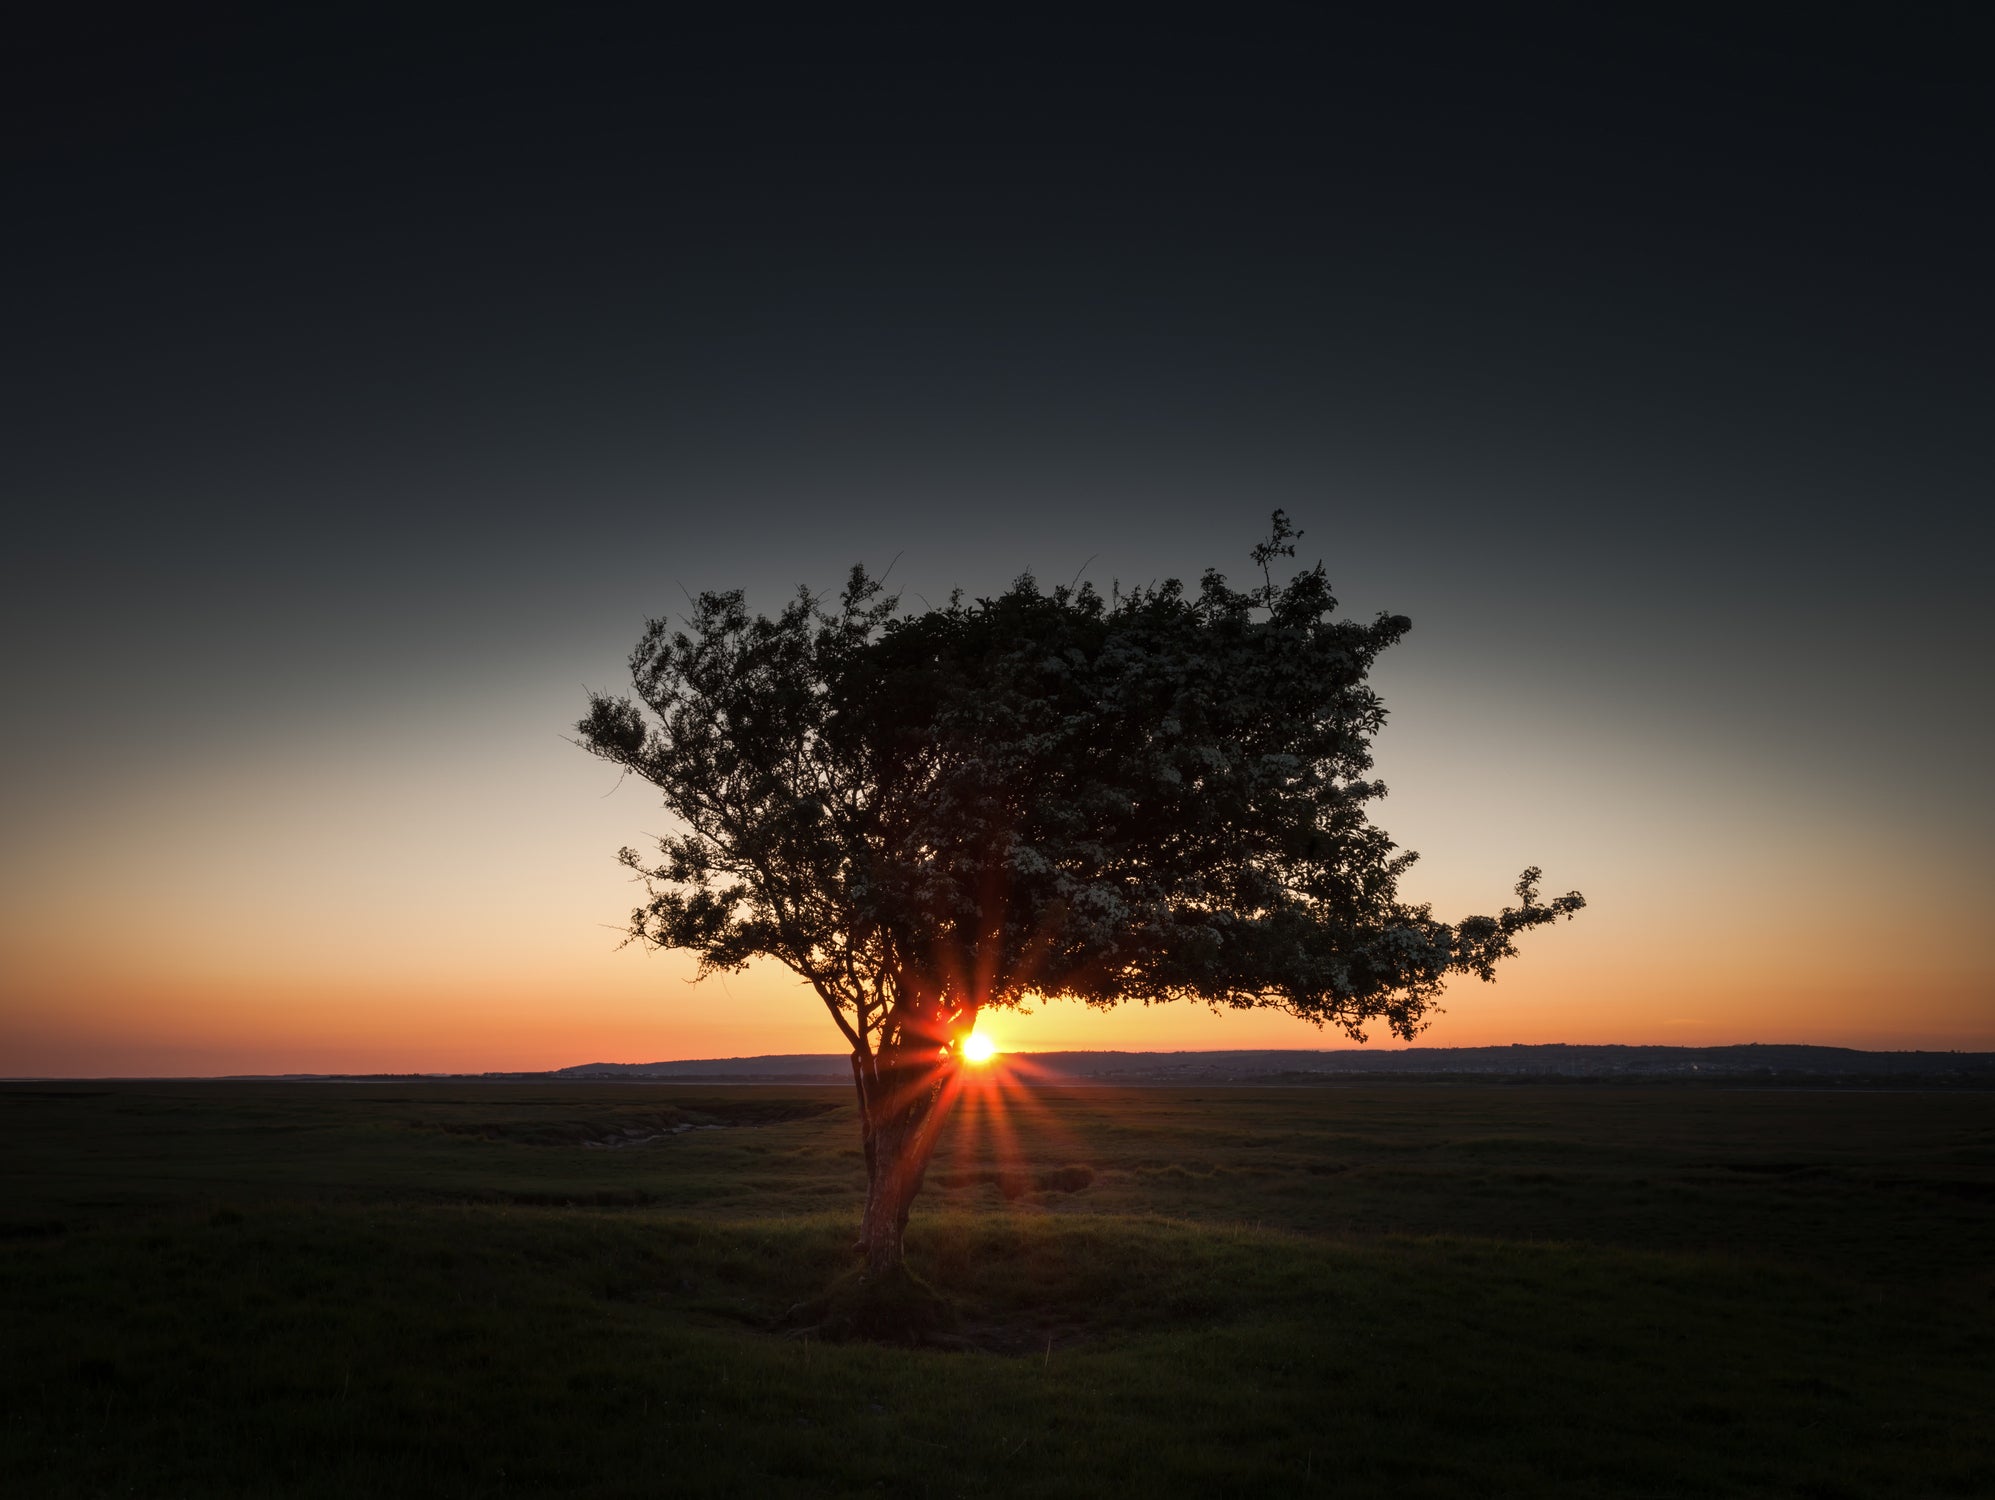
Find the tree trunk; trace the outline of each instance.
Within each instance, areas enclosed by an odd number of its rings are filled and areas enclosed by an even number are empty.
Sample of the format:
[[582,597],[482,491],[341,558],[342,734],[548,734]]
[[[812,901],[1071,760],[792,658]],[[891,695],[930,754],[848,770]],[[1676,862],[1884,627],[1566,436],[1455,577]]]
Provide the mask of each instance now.
[[868,1189],[859,1242],[869,1279],[892,1274],[904,1265],[903,1240],[910,1207],[922,1184],[941,1120],[939,1104],[947,1071],[933,1048],[922,1048],[912,1056],[902,1049],[884,1050],[876,1059],[854,1055],[853,1065],[860,1106]]

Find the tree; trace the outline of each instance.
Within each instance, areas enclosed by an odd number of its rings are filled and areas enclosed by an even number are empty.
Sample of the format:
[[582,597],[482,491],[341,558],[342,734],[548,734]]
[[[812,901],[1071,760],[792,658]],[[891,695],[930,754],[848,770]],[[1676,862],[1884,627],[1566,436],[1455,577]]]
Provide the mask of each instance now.
[[1209,570],[1193,595],[1176,581],[1103,596],[1088,585],[1043,590],[1027,575],[999,596],[913,613],[856,566],[834,610],[804,589],[775,618],[749,615],[741,592],[702,593],[681,625],[652,620],[630,659],[638,701],[593,693],[579,731],[585,748],[657,786],[683,830],[661,840],[656,859],[620,852],[648,892],[629,920],[633,940],[697,953],[701,976],[774,957],[809,982],[849,1045],[869,1184],[860,1237],[869,1277],[899,1268],[905,1224],[946,1111],[946,1086],[980,1010],[1065,995],[1097,1006],[1188,999],[1231,1008],[1273,1007],[1362,1039],[1372,1021],[1407,1040],[1423,1028],[1449,975],[1490,977],[1520,931],[1578,911],[1577,892],[1540,903],[1535,867],[1517,883],[1518,906],[1448,924],[1398,897],[1398,879],[1414,860],[1366,817],[1386,787],[1370,778],[1370,744],[1386,713],[1365,679],[1374,659],[1411,627],[1404,616],[1341,620],[1321,563],[1275,584],[1275,560],[1293,556],[1296,534],[1278,510],[1270,537],[1252,552],[1263,582],[1242,592]]

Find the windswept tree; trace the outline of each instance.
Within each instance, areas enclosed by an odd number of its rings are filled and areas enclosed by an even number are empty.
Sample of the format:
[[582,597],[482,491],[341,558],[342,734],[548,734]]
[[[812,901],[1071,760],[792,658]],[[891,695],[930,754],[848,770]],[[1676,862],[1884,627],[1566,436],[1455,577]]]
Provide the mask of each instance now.
[[1518,905],[1449,923],[1398,897],[1398,879],[1414,860],[1366,816],[1386,788],[1371,778],[1370,744],[1386,713],[1365,679],[1376,657],[1411,627],[1403,616],[1340,620],[1322,565],[1273,581],[1297,534],[1277,511],[1271,537],[1252,552],[1263,582],[1241,591],[1210,570],[1192,594],[1175,581],[1104,596],[1089,586],[1044,591],[1027,575],[999,596],[912,613],[857,567],[834,609],[804,590],[776,617],[749,614],[741,592],[702,593],[683,622],[651,621],[631,658],[636,697],[592,695],[579,729],[585,748],[657,786],[678,826],[652,857],[621,851],[648,891],[629,923],[634,940],[697,953],[701,975],[773,957],[802,977],[822,1001],[850,1049],[869,1182],[861,1236],[869,1277],[900,1267],[905,1224],[946,1112],[947,1086],[980,1011],[1037,996],[1277,1009],[1362,1039],[1373,1022],[1406,1039],[1423,1028],[1449,975],[1490,977],[1520,931],[1578,911],[1578,893],[1540,902],[1535,867],[1517,882]]

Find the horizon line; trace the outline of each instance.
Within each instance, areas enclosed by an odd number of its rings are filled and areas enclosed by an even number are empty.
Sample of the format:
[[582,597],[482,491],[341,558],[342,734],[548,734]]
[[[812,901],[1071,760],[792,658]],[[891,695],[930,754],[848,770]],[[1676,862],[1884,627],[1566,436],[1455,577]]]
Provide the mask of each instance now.
[[[1686,1052],[1717,1052],[1764,1048],[1806,1048],[1865,1056],[1995,1056],[1995,1049],[1951,1048],[1861,1048],[1829,1043],[1752,1041],[1739,1043],[1621,1042],[1604,1043],[1520,1042],[1438,1046],[1411,1044],[1394,1047],[1252,1048],[1150,1049],[1082,1048],[1005,1049],[1000,1057],[1074,1056],[1180,1058],[1249,1054],[1313,1057],[1351,1055],[1378,1057],[1424,1052],[1491,1052],[1540,1049],[1651,1050]],[[808,1052],[664,1059],[642,1062],[612,1062],[601,1060],[536,1069],[434,1070],[348,1070],[232,1073],[30,1074],[0,1076],[0,1084],[78,1082],[154,1082],[359,1080],[397,1078],[461,1079],[550,1077],[594,1068],[623,1069],[686,1067],[782,1061],[819,1061],[834,1065],[848,1061],[849,1052]]]

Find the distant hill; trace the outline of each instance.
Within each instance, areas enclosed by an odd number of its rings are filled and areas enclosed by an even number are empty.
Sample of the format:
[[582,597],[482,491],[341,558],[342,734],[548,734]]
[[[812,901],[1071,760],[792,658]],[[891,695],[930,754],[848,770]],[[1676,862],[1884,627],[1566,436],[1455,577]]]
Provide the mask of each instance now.
[[622,1077],[791,1081],[826,1078],[849,1082],[853,1074],[846,1054],[785,1054],[740,1058],[666,1061],[639,1064],[591,1063],[555,1070],[546,1076],[560,1078],[618,1078]]
[[[1013,1067],[1026,1074],[1074,1082],[1305,1082],[1357,1076],[1603,1078],[1770,1078],[1791,1080],[1945,1082],[1995,1084],[1995,1052],[1879,1052],[1811,1045],[1757,1044],[1717,1047],[1549,1044],[1456,1048],[1189,1051],[1185,1052],[1048,1052],[1013,1055]],[[643,1064],[591,1063],[557,1070],[548,1077],[753,1082],[844,1081],[850,1078],[849,1062],[843,1054],[790,1054],[742,1058],[663,1061]]]

